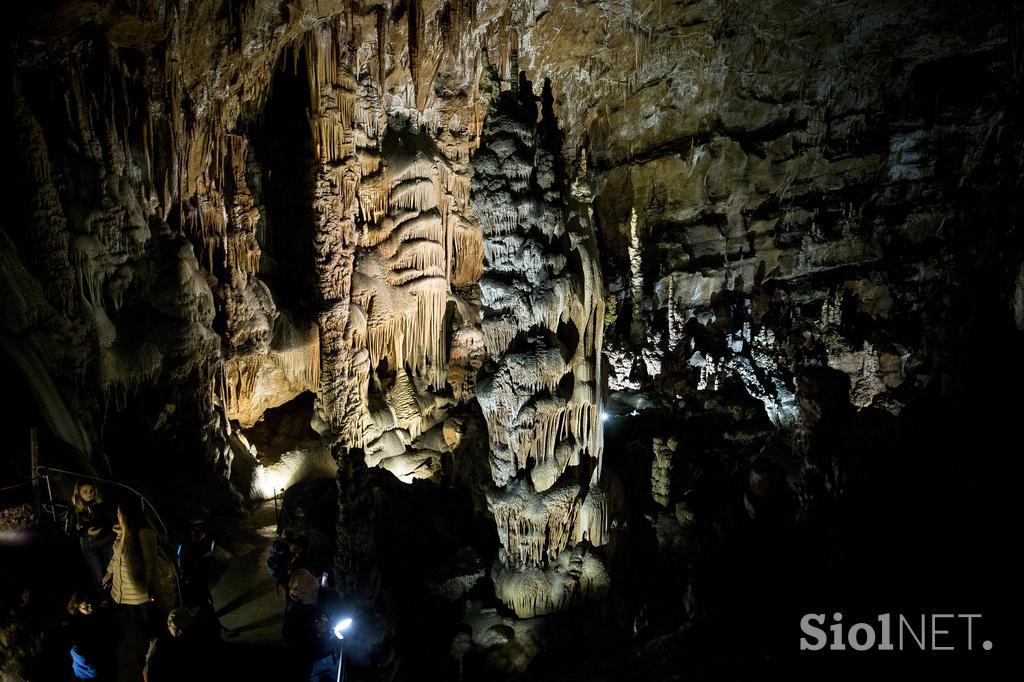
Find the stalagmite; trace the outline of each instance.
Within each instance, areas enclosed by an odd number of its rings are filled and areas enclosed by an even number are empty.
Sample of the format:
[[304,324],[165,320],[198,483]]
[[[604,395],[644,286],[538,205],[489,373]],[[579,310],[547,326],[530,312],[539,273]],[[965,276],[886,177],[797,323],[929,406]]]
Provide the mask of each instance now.
[[667,439],[655,437],[652,442],[654,457],[651,475],[651,487],[653,500],[664,508],[669,506],[671,495],[671,473],[676,449],[679,443],[673,436]]
[[[553,174],[543,176],[534,166],[551,168],[560,149],[533,147],[546,138],[524,123],[529,114],[512,115],[516,107],[532,107],[529,92],[518,97],[504,93],[484,132],[471,203],[483,236],[484,273],[481,283],[483,349],[498,367],[478,382],[477,395],[488,428],[492,477],[499,491],[489,496],[503,550],[493,571],[497,595],[523,617],[564,609],[581,595],[600,593],[608,578],[603,569],[591,572],[595,582],[585,582],[579,569],[584,559],[574,551],[589,545],[610,545],[614,498],[602,487],[601,350],[604,307],[596,242],[589,221],[589,195],[580,192],[571,222],[561,209],[544,203],[558,200]],[[567,326],[575,327],[580,337],[571,341],[561,335]],[[574,549],[571,565],[563,557],[568,549]],[[563,385],[572,386],[568,395],[560,392]],[[530,469],[529,478],[518,475]],[[518,350],[525,343],[530,352]]]

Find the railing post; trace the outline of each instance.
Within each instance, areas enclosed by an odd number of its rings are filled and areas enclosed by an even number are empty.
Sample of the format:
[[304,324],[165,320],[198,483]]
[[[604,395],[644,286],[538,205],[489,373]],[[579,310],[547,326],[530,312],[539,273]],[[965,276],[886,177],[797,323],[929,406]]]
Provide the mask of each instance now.
[[41,496],[39,486],[39,480],[36,474],[39,463],[38,440],[38,431],[36,427],[31,427],[29,433],[29,442],[32,477],[34,510],[37,519],[41,517]]
[[[275,487],[273,499],[275,511],[275,521],[277,528],[276,527],[277,532],[280,532],[280,509],[278,503],[278,498],[279,492]],[[283,492],[284,488],[280,490]]]

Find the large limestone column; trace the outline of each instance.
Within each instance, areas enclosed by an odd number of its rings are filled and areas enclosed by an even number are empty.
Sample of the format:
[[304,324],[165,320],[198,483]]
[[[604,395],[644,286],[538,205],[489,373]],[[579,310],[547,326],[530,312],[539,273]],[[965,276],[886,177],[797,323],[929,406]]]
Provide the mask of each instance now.
[[494,367],[481,378],[476,393],[488,425],[493,489],[488,497],[502,547],[492,572],[497,595],[523,617],[559,611],[580,600],[603,594],[609,581],[600,547],[608,545],[616,498],[610,476],[603,476],[600,353],[604,314],[599,267],[584,182],[576,185],[581,192],[571,205],[560,160],[561,139],[552,110],[549,86],[544,88],[542,121],[537,121],[537,98],[523,77],[517,91],[504,91],[493,104],[474,163],[472,203],[484,237],[485,273],[481,283],[485,350]]

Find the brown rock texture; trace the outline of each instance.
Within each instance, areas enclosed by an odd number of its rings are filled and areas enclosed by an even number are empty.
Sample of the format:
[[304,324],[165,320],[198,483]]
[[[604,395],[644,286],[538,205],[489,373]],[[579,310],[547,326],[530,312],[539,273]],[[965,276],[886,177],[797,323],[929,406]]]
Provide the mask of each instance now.
[[[372,647],[385,647],[395,629],[373,529],[395,489],[372,483],[383,468],[413,491],[461,489],[489,530],[490,546],[437,574],[435,594],[469,595],[484,564],[498,600],[523,619],[572,609],[631,608],[641,588],[616,585],[616,574],[631,575],[623,543],[648,541],[676,612],[699,617],[686,583],[695,535],[713,527],[701,487],[720,472],[742,478],[755,456],[782,450],[807,502],[855,485],[856,473],[832,472],[818,423],[844,435],[855,414],[897,419],[912,405],[936,399],[969,406],[978,378],[1000,371],[985,355],[1017,357],[1024,320],[1024,262],[1020,230],[1022,22],[1021,4],[885,0],[528,0],[296,0],[284,3],[241,0],[75,0],[17,4],[5,46],[3,156],[8,165],[0,222],[0,345],[4,359],[36,396],[45,427],[93,467],[124,476],[170,458],[214,468],[229,479],[236,435],[306,392],[316,395],[310,421],[340,466],[339,543],[348,589],[383,613]],[[513,676],[542,648],[537,634],[467,601],[473,621],[457,650],[503,651],[490,662]],[[835,411],[799,391],[821,389],[809,368],[839,373]]]

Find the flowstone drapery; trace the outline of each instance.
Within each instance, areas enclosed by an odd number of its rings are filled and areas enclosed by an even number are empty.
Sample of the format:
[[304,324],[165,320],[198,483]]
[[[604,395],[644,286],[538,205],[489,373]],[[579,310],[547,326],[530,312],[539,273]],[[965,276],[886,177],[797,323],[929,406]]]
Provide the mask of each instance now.
[[391,127],[384,136],[375,171],[363,179],[359,191],[362,226],[354,273],[349,322],[357,358],[361,394],[359,419],[351,421],[351,441],[365,445],[367,465],[384,467],[406,482],[414,478],[435,478],[440,469],[440,451],[452,449],[441,433],[448,409],[455,401],[440,394],[446,387],[451,343],[446,315],[453,284],[476,282],[483,254],[478,230],[465,219],[469,183],[441,154],[429,135]]

